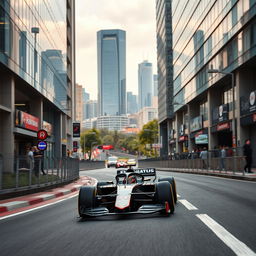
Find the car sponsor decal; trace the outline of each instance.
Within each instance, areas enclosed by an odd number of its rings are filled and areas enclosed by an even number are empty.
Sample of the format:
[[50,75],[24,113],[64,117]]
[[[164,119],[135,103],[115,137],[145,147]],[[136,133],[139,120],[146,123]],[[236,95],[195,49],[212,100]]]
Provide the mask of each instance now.
[[157,173],[156,172],[155,168],[149,168],[145,169],[135,169],[134,172],[145,176],[153,176]]

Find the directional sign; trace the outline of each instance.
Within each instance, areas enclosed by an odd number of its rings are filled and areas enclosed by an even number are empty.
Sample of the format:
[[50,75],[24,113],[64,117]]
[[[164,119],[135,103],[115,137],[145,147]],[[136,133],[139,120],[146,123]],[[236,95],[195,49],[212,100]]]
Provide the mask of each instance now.
[[37,144],[37,147],[38,149],[43,151],[47,149],[47,142],[43,141],[39,141]]
[[48,136],[48,134],[46,130],[41,129],[42,130],[40,130],[37,132],[37,136],[38,140],[45,140]]

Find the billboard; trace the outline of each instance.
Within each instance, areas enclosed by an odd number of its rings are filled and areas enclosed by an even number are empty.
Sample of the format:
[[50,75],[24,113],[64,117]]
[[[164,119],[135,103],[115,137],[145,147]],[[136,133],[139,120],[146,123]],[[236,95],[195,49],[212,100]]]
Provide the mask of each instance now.
[[39,118],[38,118],[27,113],[19,110],[16,110],[15,125],[15,126],[23,128],[28,130],[35,131],[37,132],[39,128]]
[[199,145],[202,144],[208,144],[208,134],[201,134],[195,137],[195,144]]
[[79,138],[80,136],[80,123],[73,123],[73,137],[75,138]]

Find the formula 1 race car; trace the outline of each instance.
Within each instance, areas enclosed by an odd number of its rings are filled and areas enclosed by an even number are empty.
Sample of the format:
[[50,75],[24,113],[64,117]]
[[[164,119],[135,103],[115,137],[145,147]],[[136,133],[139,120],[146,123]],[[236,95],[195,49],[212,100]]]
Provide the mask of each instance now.
[[175,204],[177,201],[176,185],[173,177],[166,177],[157,179],[156,175],[156,171],[154,168],[140,169],[142,168],[134,169],[127,168],[129,169],[121,169],[117,170],[117,174],[114,181],[98,182],[96,186],[82,186],[79,192],[78,207],[79,217],[100,216],[115,214],[147,214],[159,212],[169,217],[174,212]]

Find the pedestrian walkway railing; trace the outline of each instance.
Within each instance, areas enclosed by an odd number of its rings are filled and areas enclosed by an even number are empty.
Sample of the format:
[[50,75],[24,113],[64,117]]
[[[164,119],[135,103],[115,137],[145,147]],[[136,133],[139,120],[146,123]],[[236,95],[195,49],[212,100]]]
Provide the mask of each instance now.
[[224,158],[218,157],[213,157],[206,159],[195,158],[195,159],[188,159],[173,160],[167,159],[163,160],[157,159],[147,159],[139,161],[139,167],[148,167],[163,168],[167,168],[175,170],[189,170],[195,172],[209,171],[226,172],[230,172],[238,174],[243,174],[244,176],[244,172],[245,158],[242,156],[233,156]]
[[44,159],[30,159],[25,156],[21,156],[13,158],[9,158],[5,159],[0,156],[0,193],[4,193],[24,189],[32,189],[66,182],[71,181],[79,177],[79,159],[71,158],[58,158],[44,157]]

